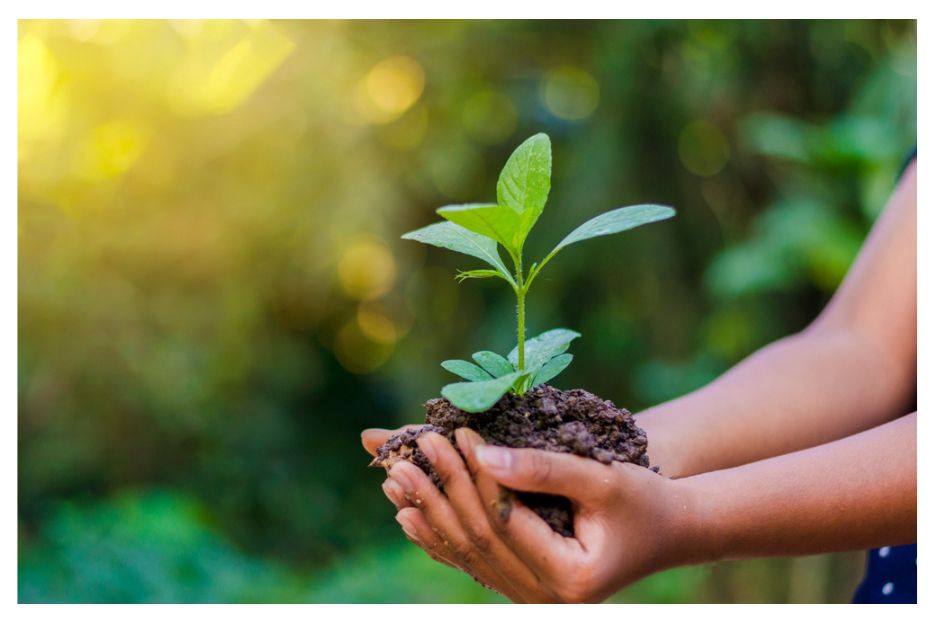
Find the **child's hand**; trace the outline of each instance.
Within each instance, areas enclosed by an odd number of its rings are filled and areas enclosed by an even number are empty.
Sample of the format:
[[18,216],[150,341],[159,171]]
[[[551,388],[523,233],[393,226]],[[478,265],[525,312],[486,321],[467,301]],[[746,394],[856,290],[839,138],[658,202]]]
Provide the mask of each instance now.
[[[403,492],[412,507],[401,510],[397,517],[408,536],[435,558],[455,565],[517,601],[591,602],[603,600],[625,585],[652,572],[690,560],[698,545],[688,537],[691,502],[681,486],[640,466],[615,463],[609,466],[571,455],[526,449],[515,450],[486,445],[475,432],[462,428],[456,433],[457,443],[467,459],[468,467],[445,438],[436,434],[423,435],[417,442],[444,482],[446,495],[442,495],[419,468],[401,461],[390,470],[390,478]],[[575,538],[561,537],[527,507],[512,499],[510,513],[504,513],[502,485],[518,490],[557,494],[571,499],[574,507]]]

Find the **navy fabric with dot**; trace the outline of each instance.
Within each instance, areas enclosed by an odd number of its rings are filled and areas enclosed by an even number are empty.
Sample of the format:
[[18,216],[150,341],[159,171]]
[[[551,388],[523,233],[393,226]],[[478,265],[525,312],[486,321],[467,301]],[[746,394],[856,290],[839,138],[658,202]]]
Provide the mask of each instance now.
[[917,603],[917,544],[880,548],[869,551],[866,574],[854,597],[854,603]]
[[[917,603],[917,544],[909,544],[871,550],[868,555],[866,573],[854,596],[853,603]],[[916,158],[916,146],[903,166],[902,171]]]

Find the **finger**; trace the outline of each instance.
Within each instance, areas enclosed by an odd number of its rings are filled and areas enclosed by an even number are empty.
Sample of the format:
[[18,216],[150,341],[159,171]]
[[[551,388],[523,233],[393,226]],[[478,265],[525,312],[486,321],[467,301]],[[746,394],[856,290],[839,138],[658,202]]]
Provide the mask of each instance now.
[[[390,468],[390,478],[401,486],[408,500],[413,503],[437,538],[432,540],[439,554],[487,585],[493,585],[513,600],[521,599],[514,588],[505,583],[502,578],[472,546],[465,534],[454,511],[445,497],[432,483],[422,470],[408,462],[402,461]],[[436,544],[438,540],[442,541],[440,547]]]
[[574,539],[563,537],[554,531],[536,514],[513,497],[504,503],[507,495],[495,480],[477,461],[477,454],[484,446],[484,440],[470,429],[460,429],[456,432],[459,446],[463,445],[469,447],[465,454],[468,466],[475,475],[476,484],[487,516],[491,526],[496,533],[515,554],[539,579],[543,586],[550,587],[559,582],[575,560],[579,560],[583,551],[579,542]]
[[382,489],[387,498],[393,503],[397,510],[399,510],[412,506],[405,498],[404,492],[397,483],[389,479],[387,479],[382,485]]
[[448,559],[441,553],[444,547],[438,535],[434,533],[420,511],[412,507],[408,507],[399,511],[396,515],[396,520],[400,525],[406,537],[413,543],[425,551],[432,559],[455,569],[462,570],[454,562]]
[[499,585],[490,583],[489,579],[478,575],[472,570],[462,568],[453,561],[447,558],[440,552],[443,548],[440,538],[431,528],[421,511],[412,507],[397,514],[396,518],[402,527],[407,538],[426,552],[432,559],[445,565],[466,573],[471,576],[474,580],[486,588],[499,592],[514,602],[524,603],[522,597],[513,591],[510,587],[505,589]]
[[389,474],[390,478],[401,486],[407,499],[422,512],[431,527],[443,541],[444,549],[456,563],[467,568],[474,569],[484,565],[484,561],[470,544],[450,503],[432,483],[424,472],[419,468],[406,461],[400,461],[391,468]]
[[476,447],[476,459],[481,469],[492,476],[500,484],[515,490],[559,495],[585,504],[600,499],[608,493],[609,477],[609,468],[595,461],[574,455],[533,449],[515,449],[487,444]]
[[361,431],[361,440],[362,444],[368,453],[375,457],[378,449],[392,436],[406,429],[418,427],[420,425],[408,425],[395,429],[371,428]]
[[420,436],[417,443],[437,472],[443,484],[445,495],[471,545],[498,574],[526,599],[530,599],[542,590],[537,577],[509,549],[497,536],[491,528],[478,491],[460,455],[445,437],[433,432]]

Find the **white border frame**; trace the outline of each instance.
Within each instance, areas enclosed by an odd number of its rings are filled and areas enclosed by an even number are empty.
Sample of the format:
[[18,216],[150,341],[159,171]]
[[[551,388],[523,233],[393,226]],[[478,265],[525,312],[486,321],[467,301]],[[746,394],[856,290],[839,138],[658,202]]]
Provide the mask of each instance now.
[[[3,211],[2,233],[9,243],[2,246],[2,290],[7,297],[2,307],[2,397],[6,410],[2,477],[2,568],[3,620],[117,621],[161,622],[167,617],[185,620],[210,618],[228,621],[251,621],[259,616],[285,621],[298,621],[409,616],[422,618],[440,615],[451,621],[472,621],[483,607],[482,617],[507,620],[517,616],[534,616],[544,621],[562,621],[570,615],[565,607],[528,606],[521,614],[504,610],[510,606],[418,606],[414,613],[411,606],[336,605],[176,606],[91,606],[18,605],[17,435],[17,237],[17,19],[56,18],[208,18],[307,18],[330,19],[438,18],[685,19],[794,19],[918,19],[918,66],[930,68],[931,47],[927,17],[934,3],[907,0],[826,2],[795,0],[751,5],[734,0],[681,1],[626,4],[595,0],[577,0],[546,8],[540,2],[476,0],[454,6],[426,0],[388,3],[374,0],[344,0],[324,5],[302,4],[280,0],[251,1],[229,0],[215,7],[205,2],[168,0],[149,6],[112,0],[86,0],[78,6],[72,2],[36,0],[24,6],[6,6],[2,32],[7,53],[2,55],[3,83],[9,90],[3,100],[2,149],[4,195],[11,197],[12,208]],[[709,615],[723,621],[747,622],[752,615],[760,623],[787,623],[787,618],[829,616],[828,608],[849,608],[845,616],[875,623],[881,617],[897,617],[912,620],[934,620],[932,601],[932,576],[924,555],[918,569],[919,605],[881,612],[887,606],[772,606],[732,605],[691,606],[607,605],[599,608],[625,608],[625,612],[599,614],[614,617],[642,617],[649,621]],[[918,379],[930,379],[934,311],[929,268],[934,267],[932,225],[934,214],[924,160],[920,160],[918,253],[919,287]],[[919,412],[919,533],[932,524],[931,472],[934,446],[928,414],[932,403],[926,383],[918,382]],[[929,74],[918,71],[918,111],[933,110]],[[930,135],[930,124],[918,115],[918,138]],[[926,537],[919,537],[919,552],[928,552]]]

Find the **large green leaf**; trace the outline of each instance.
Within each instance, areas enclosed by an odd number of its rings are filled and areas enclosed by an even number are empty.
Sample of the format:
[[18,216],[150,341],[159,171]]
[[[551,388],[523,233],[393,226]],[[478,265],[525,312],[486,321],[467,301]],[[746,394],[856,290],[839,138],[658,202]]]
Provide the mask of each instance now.
[[480,351],[471,356],[484,370],[488,372],[494,377],[501,377],[516,371],[513,365],[507,359],[496,353],[491,351]]
[[652,204],[642,204],[615,209],[597,216],[584,223],[567,235],[555,248],[550,255],[571,244],[591,238],[608,235],[624,231],[646,224],[666,219],[675,215],[675,210],[671,207]]
[[503,168],[497,183],[497,200],[499,205],[509,208],[521,216],[516,236],[516,246],[521,250],[525,239],[544,209],[550,190],[552,159],[550,138],[545,133],[539,133],[524,141],[512,154]]
[[545,383],[549,381],[561,373],[570,364],[574,356],[568,353],[564,353],[553,358],[543,365],[539,371],[535,375],[531,385],[533,387]]
[[545,133],[539,133],[524,141],[512,154],[501,172],[497,185],[497,200],[500,205],[507,206],[519,213],[531,210],[540,214],[544,208],[550,189],[551,165],[552,164],[550,139]]
[[470,231],[488,237],[502,244],[513,257],[521,257],[525,240],[544,209],[550,189],[551,161],[551,145],[548,136],[540,133],[526,140],[512,154],[501,172],[497,185],[497,204],[470,204],[447,206],[437,209],[438,214]]
[[512,277],[500,258],[496,245],[496,241],[484,236],[466,229],[452,222],[439,222],[405,234],[401,238],[408,240],[412,240],[463,253],[484,260],[502,273],[512,283]]
[[494,377],[478,366],[470,362],[462,360],[445,360],[440,364],[444,369],[469,381],[482,381],[494,379]]
[[499,378],[485,381],[473,382],[460,382],[447,385],[442,388],[441,394],[461,410],[474,413],[485,411],[491,407],[506,393],[510,390],[514,382],[524,374],[516,372]]
[[[581,335],[577,332],[566,329],[552,329],[526,341],[525,346],[525,371],[536,371],[552,358],[566,351],[572,341]],[[508,359],[513,366],[518,367],[518,345],[508,354]]]
[[450,221],[468,230],[492,239],[501,244],[512,254],[517,256],[521,247],[519,243],[519,237],[522,227],[522,216],[508,207],[495,204],[465,204],[461,205],[445,206],[437,210],[438,214]]

